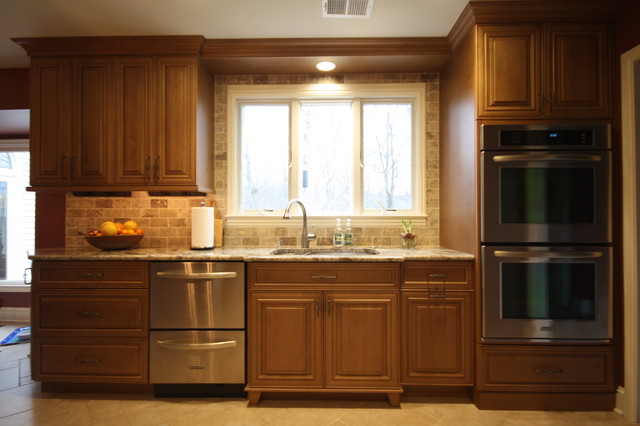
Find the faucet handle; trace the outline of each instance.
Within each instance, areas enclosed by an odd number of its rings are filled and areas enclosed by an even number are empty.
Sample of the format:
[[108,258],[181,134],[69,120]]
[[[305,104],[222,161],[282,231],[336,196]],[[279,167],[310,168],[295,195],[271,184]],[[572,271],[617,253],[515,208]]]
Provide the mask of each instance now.
[[307,238],[309,242],[310,241],[315,240],[317,237],[317,230],[315,225],[312,225],[313,231],[313,233],[308,234]]

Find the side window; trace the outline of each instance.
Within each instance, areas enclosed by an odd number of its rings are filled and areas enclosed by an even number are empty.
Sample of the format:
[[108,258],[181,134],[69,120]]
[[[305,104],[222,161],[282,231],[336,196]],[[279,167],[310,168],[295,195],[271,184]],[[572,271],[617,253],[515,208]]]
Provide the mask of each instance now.
[[33,252],[35,237],[35,194],[25,190],[29,183],[29,151],[3,151],[0,144],[0,282],[21,282],[26,268],[30,267],[30,262],[28,258],[28,253]]

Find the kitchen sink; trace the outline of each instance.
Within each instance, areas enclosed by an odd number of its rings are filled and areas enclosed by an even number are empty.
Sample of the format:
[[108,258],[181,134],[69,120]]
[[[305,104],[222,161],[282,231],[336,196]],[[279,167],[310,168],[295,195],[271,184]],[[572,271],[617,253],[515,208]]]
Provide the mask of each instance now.
[[331,247],[329,248],[278,248],[268,253],[271,255],[311,255],[315,256],[319,255],[336,256],[346,256],[369,255],[376,255],[381,254],[376,249],[370,248],[335,248]]

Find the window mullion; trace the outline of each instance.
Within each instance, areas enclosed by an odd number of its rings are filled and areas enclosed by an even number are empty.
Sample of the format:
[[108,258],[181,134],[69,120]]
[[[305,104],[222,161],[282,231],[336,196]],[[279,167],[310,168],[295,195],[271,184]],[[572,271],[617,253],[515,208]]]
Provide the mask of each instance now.
[[296,99],[291,99],[290,118],[290,133],[289,144],[290,148],[289,169],[289,186],[288,191],[290,200],[299,197],[300,177],[300,107],[301,109],[300,101]]
[[362,103],[360,98],[355,98],[352,103],[353,121],[353,185],[352,187],[353,215],[361,215],[363,211],[363,196],[363,154],[362,131]]

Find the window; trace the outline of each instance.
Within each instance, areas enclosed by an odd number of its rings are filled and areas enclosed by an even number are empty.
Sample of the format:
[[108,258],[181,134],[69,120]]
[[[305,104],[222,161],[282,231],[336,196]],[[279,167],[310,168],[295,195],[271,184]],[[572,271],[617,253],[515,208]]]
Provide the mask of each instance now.
[[0,284],[22,283],[25,270],[30,267],[28,252],[33,252],[35,237],[35,193],[25,191],[29,183],[29,162],[28,141],[0,141]]
[[281,214],[290,199],[300,198],[311,216],[424,216],[424,176],[425,164],[423,126],[425,89],[424,84],[405,84],[351,85],[303,85],[228,86],[229,118],[229,216],[260,216]]

